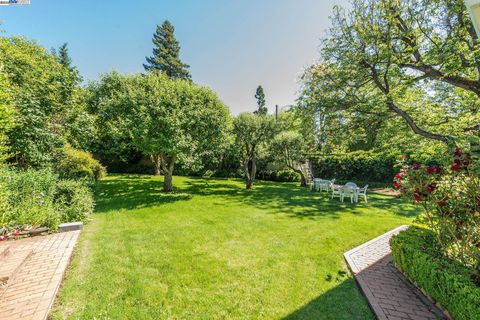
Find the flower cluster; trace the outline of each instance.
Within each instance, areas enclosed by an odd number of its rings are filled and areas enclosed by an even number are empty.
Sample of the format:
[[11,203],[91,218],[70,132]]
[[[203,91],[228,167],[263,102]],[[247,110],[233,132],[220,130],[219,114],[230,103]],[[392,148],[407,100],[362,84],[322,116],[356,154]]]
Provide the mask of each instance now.
[[446,157],[444,166],[435,165],[425,167],[419,164],[407,164],[408,158],[401,159],[402,169],[395,175],[393,187],[399,191],[400,196],[413,202],[422,207],[423,213],[419,220],[435,232],[439,242],[444,249],[444,254],[471,266],[480,265],[480,178],[479,173],[480,161],[457,147]]
[[4,227],[0,227],[0,242],[10,239],[18,238],[28,234],[28,231],[32,229],[32,227],[30,226],[16,226],[10,227],[2,226]]

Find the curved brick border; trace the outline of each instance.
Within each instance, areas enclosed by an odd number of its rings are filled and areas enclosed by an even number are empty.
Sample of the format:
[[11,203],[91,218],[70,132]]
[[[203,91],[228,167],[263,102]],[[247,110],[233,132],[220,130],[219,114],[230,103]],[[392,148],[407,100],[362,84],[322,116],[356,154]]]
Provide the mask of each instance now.
[[429,300],[394,266],[391,258],[389,241],[392,236],[407,228],[407,226],[401,226],[361,245],[349,251],[344,254],[346,261],[358,284],[378,319],[383,320],[410,320],[449,319]]

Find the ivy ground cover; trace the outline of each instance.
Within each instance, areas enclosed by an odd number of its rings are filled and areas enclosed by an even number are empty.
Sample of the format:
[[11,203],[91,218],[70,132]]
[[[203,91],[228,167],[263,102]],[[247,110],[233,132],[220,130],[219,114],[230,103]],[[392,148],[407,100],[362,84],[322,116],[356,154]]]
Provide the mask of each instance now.
[[175,177],[176,192],[172,194],[161,194],[162,178],[146,176],[118,175],[102,180],[96,187],[97,208],[92,220],[84,229],[73,260],[52,314],[53,319],[344,319],[373,319],[373,315],[349,274],[343,259],[344,252],[402,224],[410,223],[418,212],[411,206],[391,197],[371,194],[369,204],[343,204],[337,199],[332,200],[325,194],[315,193],[291,183],[258,182],[253,190],[245,190],[243,180],[210,180],[180,177]]

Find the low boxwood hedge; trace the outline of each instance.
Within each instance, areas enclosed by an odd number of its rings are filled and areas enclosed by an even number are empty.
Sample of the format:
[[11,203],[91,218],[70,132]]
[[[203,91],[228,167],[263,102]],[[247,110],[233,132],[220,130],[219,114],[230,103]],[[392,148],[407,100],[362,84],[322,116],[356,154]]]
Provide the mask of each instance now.
[[458,320],[465,319],[480,319],[480,286],[474,283],[471,276],[472,273],[470,269],[457,262],[447,258],[441,255],[441,250],[432,231],[417,227],[412,227],[391,238],[392,256],[396,266],[420,288],[428,295],[448,311],[453,318]]

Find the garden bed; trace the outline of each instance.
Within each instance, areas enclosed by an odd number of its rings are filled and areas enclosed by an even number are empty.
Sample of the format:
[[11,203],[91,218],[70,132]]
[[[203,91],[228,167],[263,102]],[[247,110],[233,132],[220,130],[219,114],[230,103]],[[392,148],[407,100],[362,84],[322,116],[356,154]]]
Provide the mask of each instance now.
[[455,319],[478,319],[480,316],[480,287],[472,279],[472,271],[468,268],[457,262],[449,259],[442,256],[440,247],[435,239],[433,232],[419,227],[410,227],[409,229],[392,238],[391,242],[392,256],[397,267],[426,294],[443,308]]

